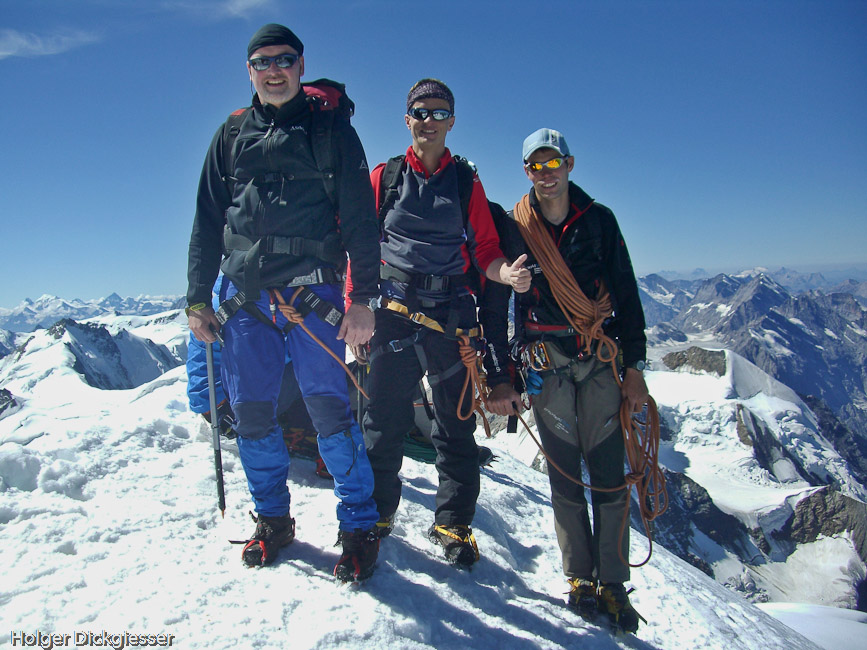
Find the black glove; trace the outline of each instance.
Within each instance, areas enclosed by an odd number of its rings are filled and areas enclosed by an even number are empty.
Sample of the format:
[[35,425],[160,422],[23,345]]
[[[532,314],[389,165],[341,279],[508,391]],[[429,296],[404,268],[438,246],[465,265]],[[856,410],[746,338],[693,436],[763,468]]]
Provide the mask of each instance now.
[[[218,423],[220,435],[230,440],[236,438],[237,434],[234,430],[235,421],[233,412],[227,399],[221,402],[217,407],[217,411]],[[202,413],[202,416],[209,425],[212,425],[211,420],[211,411]]]

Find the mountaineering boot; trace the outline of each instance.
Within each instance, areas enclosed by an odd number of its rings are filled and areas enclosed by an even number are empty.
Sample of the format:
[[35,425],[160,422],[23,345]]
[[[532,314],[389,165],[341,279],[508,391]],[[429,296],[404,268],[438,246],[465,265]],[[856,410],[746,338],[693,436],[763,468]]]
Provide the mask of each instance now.
[[465,525],[441,525],[435,524],[430,527],[428,534],[430,540],[443,548],[445,557],[449,563],[459,568],[468,569],[480,558],[476,542],[470,527]]
[[484,467],[492,464],[497,458],[494,454],[490,448],[481,445],[478,447],[479,451],[479,466]]
[[599,589],[598,603],[600,611],[608,615],[609,621],[613,629],[618,632],[635,633],[638,629],[640,620],[646,624],[646,621],[634,608],[631,604],[628,596],[632,589],[627,591],[622,583],[602,583]]
[[253,537],[243,541],[232,541],[233,544],[245,544],[242,554],[242,560],[248,566],[263,566],[272,562],[276,557],[280,547],[290,544],[295,539],[295,521],[288,513],[284,516],[273,517],[261,515],[257,518],[251,512],[251,516],[257,524]]
[[568,580],[571,589],[568,595],[568,606],[576,611],[584,620],[591,620],[596,617],[599,611],[599,606],[597,594],[597,586],[596,581],[582,578],[573,578]]
[[334,575],[343,582],[352,582],[365,580],[373,574],[378,553],[380,538],[376,528],[366,531],[357,530],[353,532],[339,530],[337,544],[342,544],[343,551],[334,569]]
[[390,535],[394,527],[394,520],[395,516],[394,513],[388,516],[382,516],[376,524],[376,531],[380,539],[384,538]]

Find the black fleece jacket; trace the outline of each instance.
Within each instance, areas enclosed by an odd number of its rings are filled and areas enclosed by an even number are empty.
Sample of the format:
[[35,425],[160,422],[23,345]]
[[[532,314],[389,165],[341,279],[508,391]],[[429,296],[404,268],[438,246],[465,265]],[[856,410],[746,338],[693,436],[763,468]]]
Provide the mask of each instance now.
[[[569,190],[571,205],[569,214],[561,225],[548,227],[563,257],[584,294],[591,299],[597,299],[600,281],[604,281],[612,299],[614,315],[604,327],[607,334],[618,339],[625,367],[646,358],[645,320],[630,256],[614,215],[610,209],[596,202],[579,187],[570,181]],[[518,308],[516,314],[516,337],[524,338],[523,325],[528,319],[543,325],[568,325],[566,318],[554,299],[552,291],[537,262],[523,240],[514,221],[510,219],[511,226],[506,233],[501,233],[501,245],[510,260],[525,252],[529,255],[525,267],[532,272],[532,284],[529,293],[518,294]],[[576,339],[558,338],[567,354],[578,354]],[[538,211],[540,206],[532,188],[529,195],[531,206]]]
[[[332,137],[338,192],[338,215],[328,196],[312,152],[311,133],[312,113],[305,94],[302,90],[297,96],[278,109],[261,104],[257,95],[240,128],[235,144],[234,169],[224,170],[222,125],[213,138],[203,166],[189,249],[187,299],[189,303],[211,303],[211,290],[220,268],[233,283],[243,289],[245,251],[230,251],[223,259],[223,230],[227,223],[232,232],[255,242],[268,235],[316,240],[337,239],[352,261],[354,283],[352,299],[364,303],[378,294],[379,229],[365,154],[356,132],[347,121],[335,118]],[[317,257],[267,254],[258,258],[261,288],[276,286],[325,264]],[[223,176],[236,178],[228,188]]]

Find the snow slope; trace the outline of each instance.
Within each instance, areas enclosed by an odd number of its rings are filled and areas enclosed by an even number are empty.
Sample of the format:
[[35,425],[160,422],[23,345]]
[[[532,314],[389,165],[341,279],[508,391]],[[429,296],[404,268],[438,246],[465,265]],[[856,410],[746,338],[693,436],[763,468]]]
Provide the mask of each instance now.
[[[14,633],[173,634],[173,645],[185,648],[634,648],[807,649],[815,644],[656,545],[650,565],[633,571],[633,602],[649,622],[635,637],[613,638],[604,627],[585,623],[564,606],[565,582],[560,572],[546,477],[509,456],[495,438],[491,445],[500,457],[493,467],[483,470],[482,491],[474,527],[483,558],[470,573],[446,566],[424,534],[432,519],[436,476],[434,467],[409,460],[404,461],[404,498],[393,535],[383,542],[376,574],[363,585],[341,586],[329,575],[337,558],[335,500],[329,483],[315,476],[312,461],[294,460],[290,477],[298,538],[271,567],[250,570],[241,565],[239,548],[226,540],[245,538],[254,529],[247,513],[251,506],[234,445],[226,444],[223,455],[228,508],[224,520],[217,511],[212,453],[207,427],[187,409],[183,366],[135,389],[108,391],[88,386],[64,359],[45,352],[26,364],[0,367],[0,380],[23,404],[0,420],[0,633],[11,648]],[[862,620],[833,622],[836,631],[844,624],[855,630],[849,638],[867,638]],[[635,532],[631,553],[643,558],[647,541]]]
[[717,507],[740,520],[748,529],[761,531],[770,546],[766,558],[758,557],[748,566],[709,542],[693,551],[712,566],[717,580],[774,601],[793,600],[818,604],[855,607],[855,583],[864,579],[865,567],[848,535],[824,537],[794,549],[778,545],[773,534],[787,522],[799,501],[817,489],[800,476],[788,458],[777,458],[770,471],[760,465],[751,446],[743,442],[738,430],[747,412],[803,467],[821,481],[838,485],[842,493],[865,502],[864,488],[850,474],[844,461],[819,431],[813,415],[797,394],[739,355],[726,350],[726,374],[721,377],[685,368],[677,372],[665,371],[660,359],[666,347],[654,348],[654,371],[646,373],[648,386],[670,428],[678,432],[674,440],[663,444],[660,451],[661,463],[671,470],[683,472],[706,490]]

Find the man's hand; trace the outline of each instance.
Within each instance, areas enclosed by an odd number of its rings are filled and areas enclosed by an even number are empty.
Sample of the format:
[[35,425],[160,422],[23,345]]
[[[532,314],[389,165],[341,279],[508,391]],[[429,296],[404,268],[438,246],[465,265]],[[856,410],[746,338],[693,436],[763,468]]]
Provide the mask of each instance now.
[[189,312],[188,319],[189,328],[195,337],[200,341],[207,343],[214,343],[217,339],[214,332],[219,332],[220,328],[220,324],[216,317],[214,310],[210,305],[202,309]]
[[531,279],[530,271],[522,267],[527,258],[527,254],[523,254],[510,265],[505,257],[496,258],[487,268],[485,274],[487,278],[493,281],[510,286],[519,293],[523,293],[529,290]]
[[490,411],[496,415],[507,416],[522,412],[522,406],[520,396],[509,383],[502,383],[493,387],[490,392],[487,399],[487,406]]
[[528,269],[524,268],[523,265],[527,258],[527,254],[522,254],[511,264],[504,264],[501,268],[501,278],[504,284],[508,284],[518,293],[524,293],[529,290],[531,282],[531,275]]
[[373,333],[375,325],[375,320],[373,312],[366,306],[362,304],[352,303],[344,316],[337,337],[338,340],[343,340],[348,346],[357,346],[369,341]]
[[642,372],[633,368],[626,368],[625,375],[621,387],[622,402],[626,403],[629,413],[641,411],[648,400],[649,394]]
[[369,365],[369,347],[367,344],[349,345],[349,347],[353,356],[360,365]]

